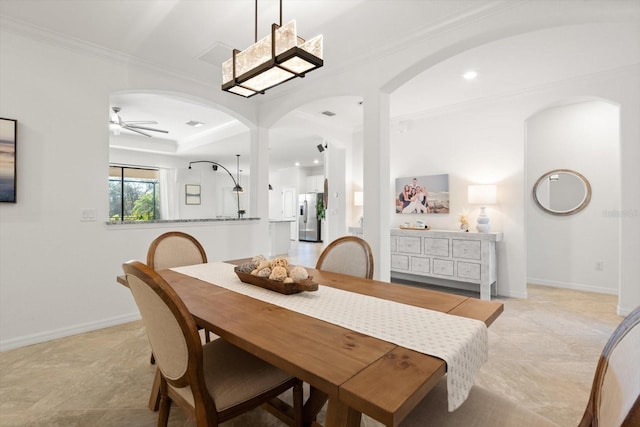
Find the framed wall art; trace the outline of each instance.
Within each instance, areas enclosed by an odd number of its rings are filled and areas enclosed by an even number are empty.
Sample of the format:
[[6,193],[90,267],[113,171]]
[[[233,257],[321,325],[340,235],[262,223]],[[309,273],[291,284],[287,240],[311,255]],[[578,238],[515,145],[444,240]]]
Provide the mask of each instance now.
[[201,185],[187,184],[185,186],[185,197],[186,195],[185,201],[186,205],[201,205]]
[[448,174],[441,174],[439,175],[418,176],[399,178],[396,179],[395,194],[395,209],[396,213],[405,214],[426,213],[441,214],[449,214],[449,178]]
[[17,163],[16,159],[17,149],[17,120],[0,118],[0,202],[16,203],[16,189]]

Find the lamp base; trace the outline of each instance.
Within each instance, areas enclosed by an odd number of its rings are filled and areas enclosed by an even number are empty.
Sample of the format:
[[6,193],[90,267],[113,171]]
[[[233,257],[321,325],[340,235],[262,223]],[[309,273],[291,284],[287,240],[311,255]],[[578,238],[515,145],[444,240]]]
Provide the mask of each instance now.
[[479,233],[488,233],[490,229],[490,228],[488,224],[477,224],[476,228]]
[[477,224],[476,227],[477,231],[481,233],[488,233],[490,228],[489,225],[489,218],[486,213],[486,207],[482,206],[481,208],[480,206],[480,214],[477,220]]

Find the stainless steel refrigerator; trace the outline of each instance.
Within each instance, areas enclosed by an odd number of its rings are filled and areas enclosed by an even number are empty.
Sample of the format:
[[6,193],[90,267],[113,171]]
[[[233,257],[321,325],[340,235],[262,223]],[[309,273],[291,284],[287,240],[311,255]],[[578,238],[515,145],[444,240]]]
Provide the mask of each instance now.
[[308,193],[299,195],[299,210],[298,221],[299,239],[300,241],[321,242],[321,223],[317,216],[317,204],[318,200],[322,200],[323,193]]

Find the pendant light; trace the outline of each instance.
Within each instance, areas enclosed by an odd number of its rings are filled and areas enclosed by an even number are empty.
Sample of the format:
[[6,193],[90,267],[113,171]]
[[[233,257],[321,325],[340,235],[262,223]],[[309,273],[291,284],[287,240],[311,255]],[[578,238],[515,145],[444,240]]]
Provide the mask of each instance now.
[[304,77],[306,73],[314,70],[323,66],[323,36],[319,35],[308,41],[297,36],[296,21],[293,20],[282,26],[282,0],[280,0],[280,24],[272,24],[271,34],[258,41],[257,34],[258,19],[257,0],[255,0],[255,43],[243,51],[234,49],[231,58],[222,64],[222,90],[248,98],[258,93],[264,94],[266,90],[297,77]]

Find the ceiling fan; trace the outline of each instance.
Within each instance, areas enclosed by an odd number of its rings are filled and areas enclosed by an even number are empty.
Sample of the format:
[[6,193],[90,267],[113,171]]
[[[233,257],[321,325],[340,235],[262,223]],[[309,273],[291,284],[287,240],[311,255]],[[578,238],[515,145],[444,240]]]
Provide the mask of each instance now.
[[169,131],[165,130],[146,127],[141,125],[157,124],[157,121],[125,121],[117,114],[121,111],[121,107],[112,107],[113,112],[110,116],[109,124],[110,128],[114,133],[115,135],[119,135],[121,129],[123,129],[138,133],[148,137],[152,137],[152,135],[142,130],[166,133]]

